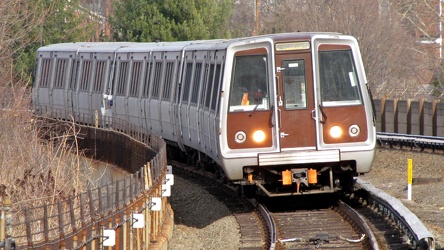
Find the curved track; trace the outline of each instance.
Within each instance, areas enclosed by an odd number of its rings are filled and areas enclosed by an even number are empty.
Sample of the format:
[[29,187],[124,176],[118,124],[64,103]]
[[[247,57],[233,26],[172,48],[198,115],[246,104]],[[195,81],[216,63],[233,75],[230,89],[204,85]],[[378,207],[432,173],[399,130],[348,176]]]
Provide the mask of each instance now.
[[[227,206],[237,220],[240,237],[239,249],[312,249],[317,248],[366,249],[408,249],[409,245],[402,230],[390,219],[390,215],[384,214],[376,209],[367,201],[368,197],[364,197],[357,195],[351,195],[351,199],[345,198],[343,202],[333,198],[334,202],[319,202],[319,197],[314,203],[310,203],[309,207],[300,206],[306,199],[291,203],[280,201],[276,199],[266,200],[263,205],[239,196],[239,190],[226,185],[212,174],[177,162],[173,162],[175,173],[187,179],[197,183]],[[270,201],[275,204],[270,206]],[[295,208],[295,204],[300,207]]]

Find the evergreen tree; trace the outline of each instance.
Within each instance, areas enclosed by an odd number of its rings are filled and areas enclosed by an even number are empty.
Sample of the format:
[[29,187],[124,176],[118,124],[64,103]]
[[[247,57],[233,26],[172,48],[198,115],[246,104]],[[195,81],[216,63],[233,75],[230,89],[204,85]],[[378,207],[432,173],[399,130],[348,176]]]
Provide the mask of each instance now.
[[110,22],[113,32],[113,38],[118,41],[134,41],[138,42],[161,41],[175,41],[205,39],[221,38],[230,36],[228,29],[228,21],[231,15],[232,9],[232,2],[229,0],[183,0],[179,1],[175,0],[127,0],[119,3],[115,2],[114,9],[114,15],[110,17]]

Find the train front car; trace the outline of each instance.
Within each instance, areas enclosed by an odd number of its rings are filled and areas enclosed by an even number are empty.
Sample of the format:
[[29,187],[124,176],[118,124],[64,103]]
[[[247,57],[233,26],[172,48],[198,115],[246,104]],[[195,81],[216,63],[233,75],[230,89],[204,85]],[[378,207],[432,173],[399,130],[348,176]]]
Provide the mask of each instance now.
[[307,194],[330,193],[349,190],[353,185],[353,176],[370,171],[374,159],[376,135],[370,94],[367,89],[365,73],[356,39],[350,36],[335,34],[324,34],[295,33],[266,36],[232,44],[227,51],[227,61],[220,135],[222,163],[228,178],[244,186],[256,187],[260,194],[272,197]]

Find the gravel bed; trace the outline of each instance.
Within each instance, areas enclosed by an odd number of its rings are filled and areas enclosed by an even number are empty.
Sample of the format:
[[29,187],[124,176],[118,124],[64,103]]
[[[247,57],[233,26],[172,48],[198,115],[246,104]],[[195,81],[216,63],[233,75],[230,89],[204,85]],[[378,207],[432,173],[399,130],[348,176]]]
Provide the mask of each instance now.
[[205,190],[201,188],[196,184],[185,179],[175,176],[175,181],[169,201],[174,211],[175,226],[173,232],[173,237],[169,243],[169,250],[180,250],[191,249],[195,250],[202,249],[239,249],[239,244],[240,236],[237,222],[234,216],[232,216],[228,208]]
[[[378,188],[401,200],[405,206],[414,212],[435,237],[437,241],[437,249],[444,249],[444,153],[435,154],[410,150],[405,150],[378,148],[371,173],[359,177],[371,183]],[[240,236],[237,222],[225,205],[197,185],[182,178],[175,176],[175,184],[172,189],[172,194],[169,200],[175,213],[175,225],[173,233],[173,237],[169,243],[169,249],[173,250],[180,249],[238,249]],[[412,200],[407,200],[407,165],[408,159],[413,159],[413,175]]]

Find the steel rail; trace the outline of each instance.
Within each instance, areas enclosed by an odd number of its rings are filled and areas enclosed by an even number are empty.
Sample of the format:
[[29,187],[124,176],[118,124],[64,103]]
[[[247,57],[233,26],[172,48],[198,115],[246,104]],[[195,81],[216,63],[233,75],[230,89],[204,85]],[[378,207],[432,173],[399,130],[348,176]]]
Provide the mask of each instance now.
[[371,229],[368,225],[366,221],[358,212],[342,201],[338,201],[338,206],[340,210],[347,214],[348,217],[351,218],[367,237],[370,245],[371,246],[373,250],[379,250],[379,245],[374,234],[373,233]]
[[391,146],[391,147],[397,145],[402,147],[405,146],[418,148],[425,149],[425,148],[434,150],[439,149],[444,150],[444,137],[440,137],[420,135],[401,134],[393,133],[381,132],[377,132],[377,140],[380,146],[381,145],[387,144]]
[[276,247],[277,238],[276,234],[277,234],[274,220],[271,215],[269,211],[266,207],[261,204],[257,204],[257,207],[261,215],[264,219],[268,227],[268,228],[270,235],[270,245],[269,249],[272,250],[274,250]]

